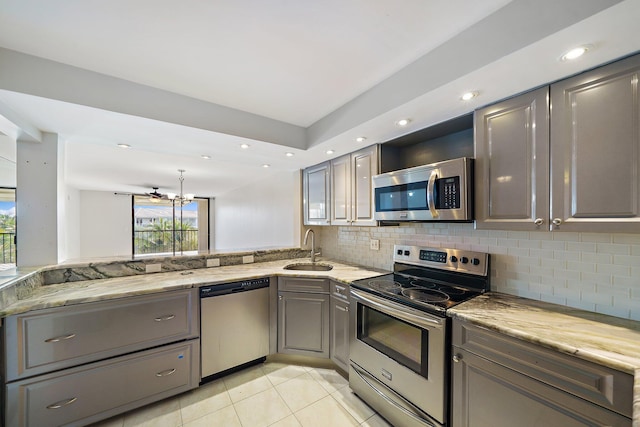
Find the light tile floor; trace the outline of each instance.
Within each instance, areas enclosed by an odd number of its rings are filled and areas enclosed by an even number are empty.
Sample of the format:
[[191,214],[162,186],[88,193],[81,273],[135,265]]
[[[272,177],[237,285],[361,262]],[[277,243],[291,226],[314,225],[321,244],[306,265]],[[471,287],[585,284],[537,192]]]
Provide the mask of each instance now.
[[209,427],[213,426],[236,427],[337,427],[350,426],[391,427],[350,390],[347,380],[334,370],[321,367],[315,367],[268,361],[263,364],[251,367],[201,386],[197,389],[98,423],[91,427]]

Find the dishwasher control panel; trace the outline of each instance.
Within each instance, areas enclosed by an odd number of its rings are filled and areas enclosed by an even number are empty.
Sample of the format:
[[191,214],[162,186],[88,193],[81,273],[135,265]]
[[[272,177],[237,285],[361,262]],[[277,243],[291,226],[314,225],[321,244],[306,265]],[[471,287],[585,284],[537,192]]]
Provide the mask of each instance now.
[[270,278],[266,277],[266,278],[251,279],[242,281],[207,285],[200,287],[200,298],[205,298],[240,292],[268,287],[270,283]]

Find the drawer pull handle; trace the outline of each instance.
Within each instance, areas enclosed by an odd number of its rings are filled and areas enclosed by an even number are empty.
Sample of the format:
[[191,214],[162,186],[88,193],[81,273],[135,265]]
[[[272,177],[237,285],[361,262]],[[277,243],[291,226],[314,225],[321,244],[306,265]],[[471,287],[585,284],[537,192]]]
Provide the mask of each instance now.
[[52,338],[46,339],[45,342],[50,343],[54,343],[62,341],[71,339],[75,337],[77,335],[73,333],[64,336],[60,336]]
[[167,316],[156,317],[154,320],[157,322],[167,321],[172,319],[175,318],[175,315],[165,315]]
[[176,372],[176,369],[174,368],[172,369],[170,369],[156,373],[156,377],[161,377],[168,376]]
[[64,400],[51,404],[46,407],[48,409],[59,409],[66,406],[71,404],[77,401],[77,397],[75,397]]

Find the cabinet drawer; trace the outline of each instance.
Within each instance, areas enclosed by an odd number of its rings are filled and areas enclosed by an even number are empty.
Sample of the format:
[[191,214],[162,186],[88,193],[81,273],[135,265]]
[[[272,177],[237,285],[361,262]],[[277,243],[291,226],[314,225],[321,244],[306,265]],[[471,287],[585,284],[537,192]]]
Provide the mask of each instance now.
[[182,343],[175,344],[33,378],[12,383],[6,387],[7,405],[7,425],[19,427],[62,426],[81,426],[149,403],[194,388],[198,385],[199,340],[193,340]]
[[301,292],[316,293],[329,293],[329,279],[311,278],[289,277],[280,277],[278,280],[278,290],[281,291]]
[[455,320],[453,330],[453,345],[490,360],[542,382],[601,406],[610,409],[630,418],[632,414],[633,376],[622,372],[538,346],[479,327]]
[[134,351],[198,336],[198,306],[195,288],[178,291],[43,310],[8,317],[6,324],[6,379],[11,381],[127,353]]
[[337,282],[331,281],[330,285],[331,291],[331,295],[338,298],[348,302],[349,300],[349,289],[350,289],[349,285],[342,284]]

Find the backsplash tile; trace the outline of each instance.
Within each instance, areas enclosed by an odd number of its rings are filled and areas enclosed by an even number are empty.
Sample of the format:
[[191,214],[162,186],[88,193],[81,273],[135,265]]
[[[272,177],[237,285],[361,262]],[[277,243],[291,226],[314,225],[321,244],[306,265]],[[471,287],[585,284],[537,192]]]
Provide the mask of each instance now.
[[[383,227],[318,227],[323,256],[386,270],[392,269],[392,252],[394,244],[440,247],[449,247],[492,253],[491,278],[492,290],[640,321],[640,235],[632,234],[548,232],[529,232],[474,230],[473,224],[424,223],[420,224],[407,223],[399,226]],[[369,250],[369,239],[379,239],[380,251]]]

